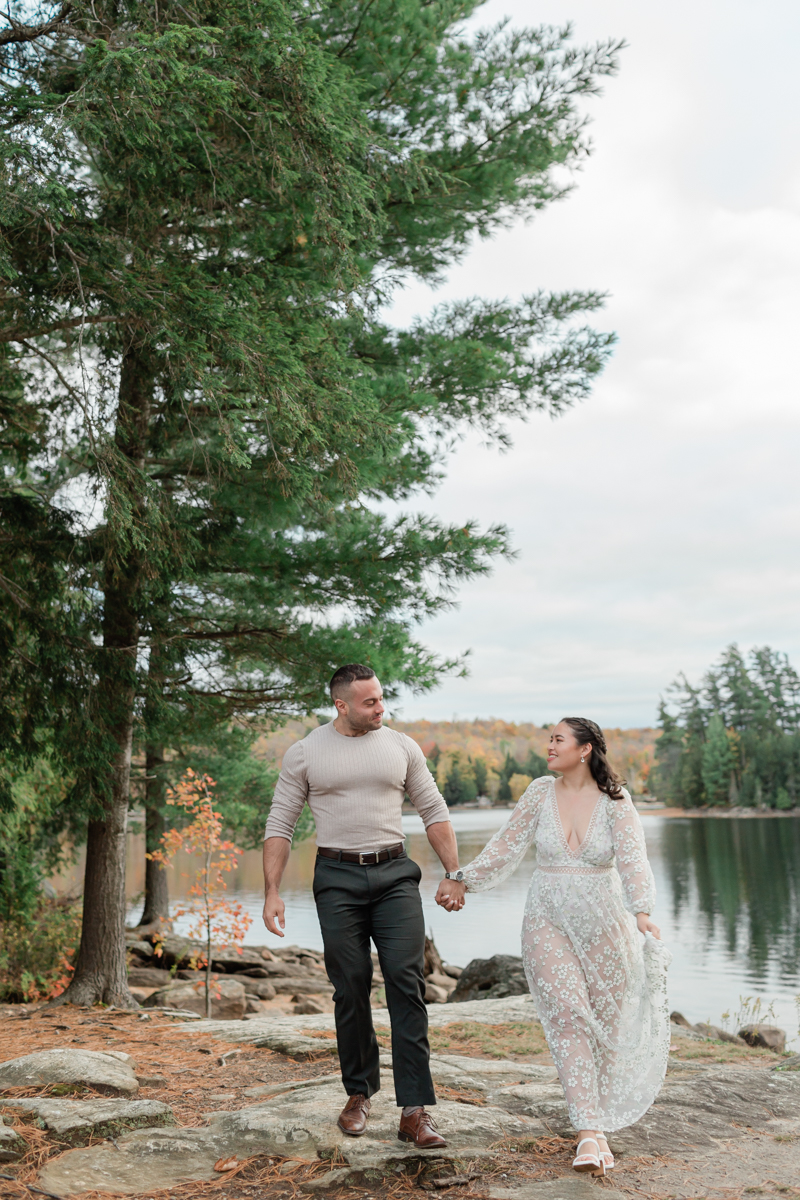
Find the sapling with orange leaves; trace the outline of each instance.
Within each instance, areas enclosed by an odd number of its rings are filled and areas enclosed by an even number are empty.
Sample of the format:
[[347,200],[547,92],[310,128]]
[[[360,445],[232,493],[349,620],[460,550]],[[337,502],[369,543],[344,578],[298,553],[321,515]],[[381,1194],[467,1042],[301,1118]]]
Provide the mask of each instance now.
[[170,828],[161,838],[163,849],[151,853],[147,857],[166,866],[172,866],[174,857],[180,852],[201,857],[185,902],[174,911],[173,916],[193,918],[188,931],[190,937],[203,939],[206,951],[193,961],[205,967],[205,1002],[206,1016],[211,1017],[211,985],[212,941],[221,946],[234,945],[241,954],[241,944],[252,921],[240,904],[227,899],[225,875],[236,868],[243,851],[231,841],[224,839],[221,814],[214,809],[211,789],[216,785],[208,775],[199,775],[189,768],[175,787],[168,789],[166,803],[181,808],[191,819],[182,829]]

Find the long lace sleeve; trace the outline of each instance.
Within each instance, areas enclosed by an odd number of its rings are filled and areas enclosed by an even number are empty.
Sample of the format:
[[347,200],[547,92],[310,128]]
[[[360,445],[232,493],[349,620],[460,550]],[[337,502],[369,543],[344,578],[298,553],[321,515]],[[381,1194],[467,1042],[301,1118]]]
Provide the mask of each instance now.
[[464,882],[469,893],[489,890],[499,885],[513,873],[533,840],[542,802],[549,777],[543,777],[532,782],[523,794],[508,821],[491,839],[477,857],[464,868]]
[[656,898],[654,877],[648,861],[644,833],[640,819],[628,792],[623,789],[624,800],[612,802],[613,820],[613,840],[617,868],[622,880],[626,908],[633,914],[640,912],[652,913]]

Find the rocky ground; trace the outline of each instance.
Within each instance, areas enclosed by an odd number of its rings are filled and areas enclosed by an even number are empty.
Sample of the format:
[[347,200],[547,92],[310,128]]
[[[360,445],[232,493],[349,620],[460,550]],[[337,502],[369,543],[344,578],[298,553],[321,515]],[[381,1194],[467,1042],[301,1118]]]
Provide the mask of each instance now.
[[324,1192],[336,1200],[399,1200],[419,1188],[474,1200],[581,1200],[599,1186],[614,1200],[627,1196],[674,1197],[800,1196],[800,1059],[708,1038],[695,1030],[675,1025],[669,1074],[658,1101],[640,1123],[609,1138],[620,1166],[606,1181],[576,1176],[569,1168],[573,1147],[563,1096],[528,995],[490,1000],[430,1005],[432,1064],[438,1098],[436,1118],[449,1143],[447,1152],[421,1153],[397,1141],[388,1014],[376,1008],[375,1025],[381,1031],[383,1088],[376,1098],[367,1137],[346,1140],[334,1123],[344,1098],[338,1076],[332,1015],[255,1012],[240,1020],[189,1019],[155,1009],[138,1012],[7,1007],[0,1029],[0,1193],[3,1197],[127,1195],[150,1200],[285,1198]]

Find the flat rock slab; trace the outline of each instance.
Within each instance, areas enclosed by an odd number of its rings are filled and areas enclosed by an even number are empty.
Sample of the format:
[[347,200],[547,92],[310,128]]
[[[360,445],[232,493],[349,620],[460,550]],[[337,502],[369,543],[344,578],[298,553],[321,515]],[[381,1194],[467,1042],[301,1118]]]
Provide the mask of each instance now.
[[[515,1188],[500,1188],[496,1187],[488,1189],[488,1196],[493,1200],[596,1200],[595,1184],[591,1183],[587,1177],[575,1173],[556,1180],[537,1182],[532,1181]],[[602,1195],[605,1200],[627,1200],[625,1194],[608,1186],[605,1182],[602,1186]]]
[[133,1069],[131,1056],[120,1052],[100,1052],[62,1048],[34,1052],[34,1053],[0,1063],[0,1090],[19,1087],[40,1087],[59,1084],[78,1086],[89,1086],[104,1094],[134,1096],[140,1087]]
[[296,1086],[266,1101],[235,1112],[208,1113],[208,1129],[141,1129],[117,1139],[115,1144],[70,1150],[46,1166],[40,1176],[43,1188],[63,1195],[96,1189],[123,1195],[216,1178],[212,1167],[220,1157],[273,1153],[312,1161],[338,1148],[348,1166],[365,1171],[390,1169],[395,1165],[429,1158],[449,1160],[465,1151],[478,1156],[503,1137],[543,1135],[542,1124],[489,1107],[446,1102],[436,1105],[436,1120],[449,1145],[445,1151],[421,1151],[397,1139],[398,1111],[392,1090],[384,1089],[373,1100],[368,1135],[358,1139],[345,1138],[335,1123],[345,1099],[340,1079],[333,1077],[327,1084],[315,1080],[312,1086]]
[[713,1147],[718,1139],[730,1138],[743,1128],[766,1129],[775,1121],[800,1120],[800,1079],[796,1073],[777,1073],[766,1068],[714,1067],[708,1066],[683,1078],[678,1074],[668,1077],[655,1103],[642,1119],[633,1126],[609,1135],[609,1143],[613,1151],[635,1154],[652,1154],[678,1152],[695,1147]]
[[59,1143],[71,1146],[83,1145],[93,1137],[113,1137],[136,1128],[175,1125],[172,1109],[164,1103],[153,1100],[132,1100],[111,1098],[100,1100],[71,1100],[46,1097],[5,1100],[5,1105],[26,1113],[32,1113],[41,1127],[49,1131]]
[[[313,1054],[336,1049],[335,1038],[315,1037],[306,1031],[322,1034],[335,1032],[334,1014],[325,1014],[277,1018],[255,1015],[243,1021],[226,1021],[204,1020],[201,1024],[195,1023],[194,1028],[226,1041],[260,1045],[291,1056]],[[493,1025],[538,1020],[537,1012],[532,996],[526,995],[492,1000],[439,1004],[428,1006],[428,1018],[430,1027],[439,1027],[456,1022],[474,1022]],[[390,1027],[389,1009],[374,1009],[372,1014],[375,1027]]]

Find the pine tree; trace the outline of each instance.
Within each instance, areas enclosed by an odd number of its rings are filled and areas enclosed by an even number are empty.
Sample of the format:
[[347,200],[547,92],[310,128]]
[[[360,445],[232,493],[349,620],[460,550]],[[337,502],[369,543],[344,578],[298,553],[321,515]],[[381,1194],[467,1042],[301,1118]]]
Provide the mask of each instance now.
[[6,288],[1,295],[4,485],[13,519],[8,543],[31,547],[20,567],[9,557],[12,614],[1,618],[9,652],[7,709],[13,754],[32,756],[45,738],[73,784],[65,811],[88,822],[84,931],[70,1001],[130,1004],[124,966],[124,847],[134,743],[144,752],[152,842],[169,763],[188,746],[217,746],[232,724],[314,710],[332,666],[357,657],[373,664],[387,683],[428,688],[447,667],[412,638],[413,623],[451,603],[454,584],[487,571],[493,556],[509,550],[506,530],[383,515],[375,500],[400,500],[437,481],[442,448],[468,423],[503,441],[503,419],[541,409],[556,414],[587,393],[614,340],[575,323],[602,303],[597,294],[533,295],[518,304],[472,301],[449,305],[404,331],[391,330],[376,315],[392,283],[411,273],[434,280],[479,236],[564,194],[555,169],[578,162],[587,150],[577,100],[615,67],[613,44],[573,52],[566,31],[490,31],[467,43],[457,27],[472,5],[418,0],[328,5],[314,14],[279,0],[148,4],[77,3],[36,41],[10,40],[0,49],[9,99],[0,149],[6,181],[0,217]]
[[728,734],[720,714],[715,711],[709,720],[706,732],[706,739],[702,754],[702,776],[706,800],[711,806],[728,802],[733,759]]

